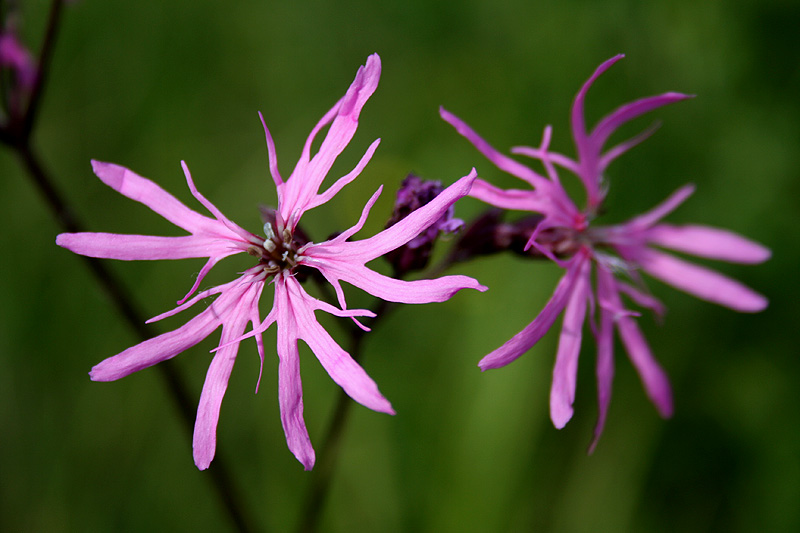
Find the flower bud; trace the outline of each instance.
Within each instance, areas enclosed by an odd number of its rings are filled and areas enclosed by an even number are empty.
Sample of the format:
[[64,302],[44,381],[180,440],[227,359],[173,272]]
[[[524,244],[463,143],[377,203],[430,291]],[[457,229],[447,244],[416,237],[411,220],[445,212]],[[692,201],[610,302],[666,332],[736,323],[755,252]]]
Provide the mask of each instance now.
[[[401,277],[411,271],[424,269],[429,261],[434,242],[441,233],[456,233],[463,225],[463,221],[454,217],[454,209],[452,205],[442,217],[428,228],[406,244],[388,253],[384,256],[393,266],[396,277]],[[403,181],[398,191],[392,215],[385,227],[389,228],[415,211],[428,203],[444,190],[440,181],[424,180],[410,173]]]

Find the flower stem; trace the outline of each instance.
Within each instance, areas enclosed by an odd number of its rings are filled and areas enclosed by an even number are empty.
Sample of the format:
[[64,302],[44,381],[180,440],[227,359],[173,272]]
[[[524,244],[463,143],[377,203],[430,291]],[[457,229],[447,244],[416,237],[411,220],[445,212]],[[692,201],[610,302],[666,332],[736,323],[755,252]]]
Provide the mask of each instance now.
[[[71,210],[31,145],[30,140],[41,99],[59,24],[63,0],[53,0],[41,54],[37,79],[24,113],[20,116],[9,116],[9,122],[0,125],[0,143],[5,144],[17,154],[29,177],[43,197],[61,229],[66,232],[75,233],[84,231],[81,223]],[[129,292],[110,270],[99,259],[81,256],[98,283],[135,333],[144,341],[152,336],[152,331],[144,327],[144,314],[139,310]],[[243,532],[255,531],[254,522],[242,505],[243,500],[233,482],[225,461],[218,454],[213,467],[209,471],[211,481],[224,510],[237,530]],[[195,407],[187,392],[187,388],[173,361],[167,360],[158,366],[186,428],[191,437],[195,413]]]
[[[144,326],[145,320],[144,315],[133,302],[129,292],[111,271],[99,259],[81,256],[87,266],[112,303],[141,340],[145,340],[153,336],[153,332]],[[51,211],[64,231],[71,232],[81,232],[83,227],[70,210],[29,145],[24,144],[13,146],[29,175],[45,199]],[[209,469],[210,479],[222,504],[223,508],[238,531],[244,532],[255,531],[254,522],[249,514],[243,507],[240,492],[235,486],[224,458],[218,452],[213,467]],[[190,398],[183,378],[172,360],[167,360],[156,366],[160,371],[189,436],[192,434],[196,408]]]
[[22,124],[22,136],[27,141],[34,126],[48,76],[61,18],[64,0],[52,0],[43,43],[39,56],[39,64],[36,79],[30,95]]
[[[319,522],[329,490],[339,455],[339,450],[344,429],[353,401],[342,388],[339,392],[333,415],[322,443],[319,448],[318,459],[311,473],[310,484],[305,502],[301,507],[301,512],[297,529],[297,533],[311,533],[318,530]],[[361,357],[365,331],[353,325],[348,331],[350,340],[348,352],[357,363]],[[394,303],[379,299],[375,311],[375,316],[370,324],[372,332],[382,318],[397,306]]]

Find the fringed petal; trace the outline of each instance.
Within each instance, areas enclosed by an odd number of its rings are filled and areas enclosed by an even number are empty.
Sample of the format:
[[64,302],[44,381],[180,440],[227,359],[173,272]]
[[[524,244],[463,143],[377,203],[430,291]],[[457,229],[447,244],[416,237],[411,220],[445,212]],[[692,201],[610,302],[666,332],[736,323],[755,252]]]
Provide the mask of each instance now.
[[499,152],[481,137],[463,121],[440,106],[440,116],[454,127],[456,131],[467,139],[471,143],[488,159],[500,169],[527,182],[535,188],[547,189],[550,182],[545,178],[526,166]]
[[732,232],[722,229],[696,225],[675,226],[666,224],[660,224],[647,230],[647,240],[651,243],[678,251],[687,253],[697,256],[737,263],[756,264],[766,261],[771,255],[771,251],[762,245]]
[[337,279],[355,286],[374,296],[388,301],[413,304],[440,302],[446,301],[459,291],[463,289],[475,289],[482,292],[488,289],[472,278],[460,275],[443,276],[435,279],[425,280],[403,281],[380,274],[364,266],[346,262],[339,262],[327,261],[323,264],[314,265],[329,279]]
[[699,298],[743,312],[759,312],[767,307],[768,301],[764,296],[743,285],[739,282],[701,266],[686,262],[670,255],[652,250],[644,250],[638,255],[637,260],[641,267],[649,274],[679,289],[689,293]]
[[297,325],[298,336],[305,341],[333,380],[354,400],[373,410],[394,415],[391,405],[380,393],[376,384],[352,358],[349,354],[338,345],[316,320],[313,312],[318,302],[306,294],[297,281],[290,277],[282,278],[288,292],[293,315]]
[[297,342],[299,332],[287,290],[283,283],[275,282],[275,307],[277,311],[277,350],[279,358],[279,401],[282,424],[289,449],[306,470],[311,470],[315,462],[315,455],[303,417],[303,404],[299,357]]
[[414,211],[394,225],[367,239],[351,242],[339,242],[337,239],[309,247],[306,253],[309,257],[324,258],[339,258],[354,262],[365,263],[401,246],[418,236],[421,232],[439,220],[447,211],[453,203],[468,193],[476,176],[474,169],[470,174],[460,179],[448,187],[427,204]]
[[[613,336],[615,317],[617,312],[614,308],[613,302],[615,287],[615,281],[612,274],[603,268],[597,268],[597,287],[600,310],[600,325],[597,334],[597,352],[596,371],[598,406],[598,416],[589,448],[587,453],[592,454],[604,429],[611,398],[614,373],[614,362],[613,358],[614,340]],[[612,300],[612,304],[609,308],[604,306],[604,302]],[[617,304],[619,299],[617,295]]]
[[197,213],[186,206],[151,180],[140,176],[128,169],[119,165],[92,160],[92,166],[95,173],[105,184],[127,197],[143,204],[175,225],[182,228],[191,233],[205,232],[212,233],[223,225],[215,220]]
[[[193,453],[196,466],[201,470],[207,469],[214,457],[216,448],[216,435],[221,405],[238,351],[239,343],[233,343],[216,352],[209,367],[199,402],[193,437]],[[250,312],[254,303],[258,301],[263,285],[250,285],[241,295],[238,303],[231,311],[230,315],[226,317],[221,335],[220,344],[224,344],[231,340],[241,336],[247,324],[252,318]]]
[[104,233],[83,232],[81,233],[64,233],[57,236],[56,244],[75,253],[90,257],[123,260],[154,260],[208,257],[223,258],[243,251],[229,241],[207,236],[194,235],[175,237],[169,237]]
[[537,317],[527,326],[508,341],[504,345],[485,356],[478,365],[482,371],[502,367],[514,361],[538,342],[550,328],[567,303],[580,269],[572,262],[572,267],[568,268],[566,273],[559,282],[552,296]]
[[574,283],[565,309],[563,322],[553,374],[550,397],[550,411],[551,419],[555,427],[559,429],[563,428],[573,415],[573,405],[575,396],[578,362],[582,338],[582,329],[586,314],[588,300],[590,291],[589,276],[591,264],[589,258],[584,258],[572,267],[579,270]]

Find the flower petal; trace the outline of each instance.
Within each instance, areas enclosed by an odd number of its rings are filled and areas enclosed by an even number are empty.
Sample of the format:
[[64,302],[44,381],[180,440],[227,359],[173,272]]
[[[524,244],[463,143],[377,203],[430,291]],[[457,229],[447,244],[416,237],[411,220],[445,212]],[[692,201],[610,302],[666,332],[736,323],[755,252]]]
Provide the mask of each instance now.
[[545,190],[549,188],[550,182],[545,178],[526,166],[499,152],[481,137],[463,121],[440,106],[440,116],[454,127],[456,131],[467,139],[471,143],[488,159],[500,169],[527,182],[535,188],[540,188]]
[[393,415],[396,414],[389,401],[380,393],[376,384],[367,374],[360,365],[356,363],[348,353],[341,348],[317,322],[313,321],[309,323],[303,334],[303,338],[307,343],[331,378],[354,400],[372,410]]
[[602,119],[596,126],[590,135],[592,144],[593,142],[598,150],[604,145],[610,135],[623,124],[648,112],[663,106],[687,99],[693,98],[693,96],[674,92],[669,92],[663,94],[644,98],[625,104],[621,106]]
[[347,257],[349,261],[357,261],[363,264],[405,244],[417,236],[424,230],[439,220],[454,202],[467,194],[476,176],[474,168],[467,176],[463,177],[448,187],[427,204],[414,211],[394,225],[367,239],[352,242],[338,243],[331,241],[310,247],[308,253],[320,258],[327,257]]
[[0,28],[0,66],[7,66],[14,70],[18,81],[22,88],[27,89],[33,88],[39,75],[37,62],[26,48],[20,43],[15,34],[14,30],[8,26],[4,28]]
[[679,289],[689,293],[699,298],[743,312],[758,312],[766,308],[768,303],[766,298],[740,283],[723,275],[700,266],[686,262],[667,254],[648,249],[639,254],[636,259],[642,268],[651,275]]
[[482,179],[476,179],[468,195],[498,208],[526,211],[541,212],[545,210],[548,204],[547,200],[541,195],[532,190],[509,189],[505,190],[490,184]]
[[673,211],[689,197],[695,190],[694,184],[688,184],[681,187],[670,195],[668,198],[650,210],[632,219],[622,227],[624,229],[628,227],[637,228],[648,228]]
[[232,234],[230,235],[223,233],[228,239],[241,242],[243,251],[251,244],[261,244],[261,239],[240,227],[229,219],[213,204],[208,200],[199,192],[194,183],[187,165],[184,160],[180,162],[191,193],[209,212],[213,214],[217,221],[223,226],[216,229],[215,233],[220,233],[225,228]]
[[633,137],[625,141],[614,146],[603,153],[598,162],[598,169],[602,174],[612,161],[648,138],[656,132],[660,125],[659,123],[655,123],[655,124]]
[[105,360],[93,367],[89,375],[93,381],[113,381],[173,357],[197,344],[213,332],[222,322],[212,303],[211,306],[179,328],[147,340],[127,349],[120,353]]
[[602,200],[602,193],[600,187],[601,176],[598,170],[600,151],[603,147],[592,140],[587,134],[584,113],[586,96],[594,81],[616,62],[623,58],[624,54],[619,54],[602,63],[582,86],[574,99],[571,110],[571,126],[578,159],[579,167],[576,173],[582,182],[587,192],[587,202],[589,206],[597,206]]
[[437,279],[408,281],[399,280],[385,276],[374,271],[365,266],[344,261],[327,261],[311,264],[324,274],[326,278],[344,281],[384,300],[395,302],[414,304],[423,303],[442,302],[447,300],[460,290],[465,289],[475,289],[482,292],[488,289],[472,278],[460,275],[443,276]]
[[375,151],[380,143],[380,139],[376,139],[370,146],[362,158],[350,173],[339,179],[324,192],[316,196],[314,200],[310,202],[306,209],[306,211],[328,202],[331,199],[345,186],[355,180],[360,174],[371,159]]
[[267,146],[270,173],[276,186],[279,187],[283,184],[283,180],[278,169],[277,158],[274,141],[271,135],[261,112],[258,113],[264,129]]
[[197,235],[170,237],[83,232],[84,233],[65,233],[57,236],[56,244],[78,254],[91,257],[124,260],[152,260],[209,257],[221,258],[241,252],[240,248],[234,246],[231,242],[217,238]]
[[284,282],[288,292],[293,316],[297,324],[298,336],[306,342],[331,378],[354,400],[373,410],[390,414],[395,414],[389,402],[380,393],[376,384],[358,364],[353,360],[351,356],[338,345],[317,321],[313,313],[315,301],[303,291],[298,282],[293,277],[285,276],[275,283]]
[[631,285],[617,280],[615,284],[618,291],[621,293],[626,295],[638,305],[651,310],[659,316],[663,316],[666,311],[665,307],[662,302],[650,294]]
[[[626,286],[615,279],[612,272],[606,268],[598,267],[597,272],[597,280],[600,303],[603,312],[608,314],[616,325],[631,361],[638,373],[648,396],[654,404],[661,415],[666,418],[672,415],[672,396],[668,377],[651,353],[648,345],[631,313],[623,307],[619,293]],[[598,340],[598,358],[602,355],[600,351],[604,349]],[[598,366],[598,386],[600,389],[600,367]],[[596,427],[595,441],[600,437]],[[602,430],[601,422],[598,418],[598,428]],[[608,320],[604,315],[600,320]],[[607,327],[604,322],[601,327]],[[602,363],[598,360],[598,365]]]
[[647,241],[668,248],[698,256],[738,263],[754,264],[763,262],[771,257],[771,250],[757,243],[730,231],[711,227],[696,225],[675,226],[666,224],[660,224],[647,231]]
[[230,375],[235,361],[238,344],[233,350],[227,349],[216,354],[210,363],[200,400],[193,435],[193,455],[196,466],[201,470],[207,469],[214,457],[216,448],[216,434],[222,400],[226,391]]
[[331,240],[332,243],[341,243],[347,240],[361,230],[367,219],[372,207],[378,199],[382,191],[383,186],[381,185],[368,201],[365,205],[359,219],[355,225],[349,228]]
[[176,307],[149,319],[144,323],[149,324],[177,314],[191,307],[201,300],[211,296],[223,293],[228,289],[246,282],[244,275],[243,277],[227,283],[204,290],[190,298],[179,301]]
[[204,232],[213,233],[224,225],[213,219],[204,216],[190,209],[155,183],[119,165],[92,160],[92,166],[95,173],[105,184],[127,197],[143,204],[167,220],[191,233]]
[[617,329],[631,361],[638,373],[648,396],[662,417],[667,418],[671,417],[673,412],[673,405],[671,388],[668,377],[658,362],[654,358],[647,342],[634,319],[629,316],[619,316],[617,320]]
[[[202,470],[207,469],[214,457],[216,446],[216,435],[221,405],[240,344],[236,343],[227,346],[216,353],[209,367],[199,402],[193,437],[193,453],[196,466]],[[247,286],[230,314],[225,320],[220,341],[221,345],[242,335],[246,325],[252,319],[251,310],[257,303],[264,284],[253,284]]]
[[283,284],[275,282],[275,307],[277,311],[277,350],[279,358],[279,401],[282,425],[285,433],[287,444],[290,450],[306,470],[311,470],[315,462],[315,453],[311,444],[303,416],[302,384],[300,372],[299,355],[297,344],[298,330],[287,290]]
[[[562,154],[553,152],[549,152],[547,148],[536,148],[525,146],[516,146],[511,148],[511,153],[521,155],[542,161],[543,163],[548,162],[558,165],[578,175],[580,169],[578,163],[572,159]],[[549,177],[554,181],[558,181],[558,176],[554,173]],[[545,130],[546,134],[550,132],[550,125]]]
[[587,257],[573,267],[579,270],[566,305],[563,322],[554,369],[550,397],[550,411],[551,419],[555,427],[559,429],[563,428],[573,415],[573,405],[575,396],[578,362],[582,338],[582,329],[585,318],[590,290],[589,279],[591,264]]
[[292,229],[303,213],[312,206],[315,198],[321,185],[334,162],[351,140],[357,128],[360,111],[376,89],[379,81],[381,69],[380,57],[373,53],[367,60],[365,66],[360,67],[353,82],[344,96],[331,111],[335,111],[335,118],[330,111],[323,120],[334,119],[318,151],[306,165],[305,161],[309,154],[311,141],[320,128],[325,122],[321,121],[313,131],[306,144],[300,161],[285,186],[283,201],[280,207],[280,213]]
[[589,89],[596,79],[618,61],[624,58],[624,54],[619,54],[605,61],[599,66],[595,70],[576,95],[571,110],[571,124],[574,137],[578,145],[578,152],[581,153],[581,145],[587,136],[586,131],[584,115],[584,107],[585,99]]
[[559,282],[551,298],[533,321],[527,326],[499,348],[482,358],[478,365],[482,371],[502,367],[512,362],[535,345],[550,328],[565,306],[575,283],[580,269],[575,267],[575,263],[571,263],[571,266]]
[[598,415],[588,453],[592,455],[603,432],[611,399],[614,373],[613,348],[613,321],[612,314],[607,311],[601,311],[601,320],[600,333],[597,340],[598,346],[596,369],[598,404]]

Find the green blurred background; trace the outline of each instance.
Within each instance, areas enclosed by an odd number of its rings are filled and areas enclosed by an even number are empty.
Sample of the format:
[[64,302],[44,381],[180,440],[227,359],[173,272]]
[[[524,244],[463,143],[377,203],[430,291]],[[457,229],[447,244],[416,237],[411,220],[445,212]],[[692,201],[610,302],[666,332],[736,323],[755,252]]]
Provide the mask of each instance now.
[[[620,220],[649,208],[687,181],[699,190],[669,221],[702,223],[732,229],[772,247],[775,256],[763,266],[713,265],[770,297],[770,307],[759,315],[743,315],[703,302],[652,280],[650,287],[670,309],[662,325],[648,315],[639,321],[675,387],[675,418],[661,421],[618,345],[615,390],[607,427],[594,456],[585,455],[596,414],[593,342],[584,343],[574,419],[560,432],[549,423],[547,403],[557,335],[553,332],[511,367],[482,374],[475,363],[528,323],[545,303],[560,273],[554,265],[497,256],[454,268],[491,286],[488,293],[460,293],[447,303],[404,307],[368,337],[364,366],[399,413],[394,418],[354,406],[321,528],[328,531],[800,531],[800,365],[797,358],[798,175],[800,147],[800,7],[796,1],[748,0],[724,2],[548,1],[260,2],[106,2],[82,0],[67,7],[35,140],[46,163],[76,211],[93,231],[177,235],[177,228],[102,185],[91,173],[90,158],[123,163],[190,203],[179,162],[186,159],[200,190],[234,221],[256,232],[260,225],[257,204],[275,202],[258,111],[262,111],[277,143],[280,168],[288,175],[312,126],[342,94],[369,53],[379,52],[384,66],[380,86],[362,114],[360,130],[332,173],[345,174],[376,136],[383,143],[362,176],[331,203],[307,215],[310,232],[319,238],[354,223],[364,202],[382,182],[387,188],[367,227],[375,232],[388,217],[394,189],[408,171],[449,183],[476,167],[483,176],[506,188],[518,184],[490,164],[437,115],[443,104],[504,151],[512,145],[538,143],[544,124],[554,125],[554,148],[572,154],[567,112],[576,90],[600,62],[619,52],[628,54],[592,88],[587,105],[590,122],[630,99],[671,90],[693,93],[697,98],[651,114],[664,122],[657,135],[612,165],[607,220]],[[157,372],[151,368],[112,384],[90,382],[90,366],[136,342],[77,257],[53,244],[59,229],[12,153],[0,149],[0,268],[0,531],[220,531],[231,527],[208,483],[192,463],[190,440]],[[259,365],[252,343],[241,348],[222,411],[218,445],[264,531],[293,529],[310,479],[286,448],[277,406],[277,358],[269,348],[260,393],[253,395]],[[125,281],[150,316],[168,309],[188,290],[202,260],[109,264]],[[319,445],[338,391],[308,350],[302,352],[306,418],[313,443]],[[197,401],[216,336],[175,359]],[[48,2],[24,2],[22,37],[38,50]],[[248,263],[229,258],[208,282],[227,280]],[[468,219],[484,207],[470,198],[458,204],[458,215]],[[181,325],[189,313],[153,327],[155,332]],[[369,302],[355,291],[349,292],[352,306]],[[344,339],[334,319],[325,323],[335,337]]]

